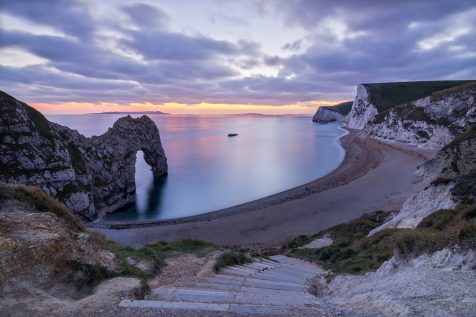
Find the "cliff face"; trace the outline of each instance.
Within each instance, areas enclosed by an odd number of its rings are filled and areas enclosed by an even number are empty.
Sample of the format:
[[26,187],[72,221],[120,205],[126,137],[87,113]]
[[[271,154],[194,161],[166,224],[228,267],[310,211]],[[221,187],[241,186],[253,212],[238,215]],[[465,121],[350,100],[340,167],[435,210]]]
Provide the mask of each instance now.
[[104,135],[87,138],[81,135],[77,131],[49,122],[40,112],[4,93],[0,92],[0,182],[38,186],[61,201],[74,212],[88,219],[94,219],[100,214],[111,212],[133,201],[135,192],[135,155],[138,150],[143,150],[145,161],[151,166],[155,179],[167,173],[167,164],[165,154],[161,145],[159,131],[151,119],[145,116],[135,119],[129,116],[120,119]]
[[317,122],[344,122],[345,120],[345,116],[344,116],[338,112],[331,109],[330,108],[332,107],[327,107],[321,106],[316,112],[314,116],[313,117],[312,121]]
[[323,123],[330,122],[347,122],[352,105],[352,100],[347,102],[343,102],[333,106],[323,106],[319,107],[312,119],[313,122],[319,122]]
[[476,83],[470,83],[434,93],[430,96],[397,106],[380,113],[367,123],[363,130],[366,135],[386,141],[392,141],[412,144],[424,148],[439,149],[446,145],[455,137],[476,123]]
[[429,185],[422,191],[411,196],[405,201],[398,214],[393,217],[390,221],[379,227],[371,231],[369,235],[372,235],[386,228],[414,228],[426,217],[436,211],[442,209],[450,209],[456,207],[459,203],[470,204],[476,204],[476,126],[473,126],[452,141],[440,150],[434,158],[428,161],[417,170],[417,175],[421,176],[424,181],[429,182]]
[[365,127],[369,121],[373,119],[376,114],[378,113],[377,108],[370,100],[369,93],[365,85],[358,85],[357,92],[350,114],[348,127],[356,129],[361,129]]

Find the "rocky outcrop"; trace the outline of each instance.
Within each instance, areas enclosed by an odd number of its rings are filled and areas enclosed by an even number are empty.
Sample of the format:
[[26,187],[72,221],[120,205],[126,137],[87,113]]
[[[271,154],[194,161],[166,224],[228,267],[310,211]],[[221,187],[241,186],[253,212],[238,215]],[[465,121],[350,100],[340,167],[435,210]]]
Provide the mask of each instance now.
[[417,173],[420,177],[434,180],[438,178],[445,179],[451,179],[469,173],[476,168],[476,124],[454,139],[439,151],[434,158],[428,161],[418,169]]
[[111,212],[132,202],[135,196],[135,153],[141,149],[144,153],[144,159],[151,167],[156,180],[167,173],[167,165],[165,154],[161,144],[159,132],[153,121],[146,116],[135,119],[129,116],[120,119],[103,135],[86,138],[74,130],[49,122],[39,111],[0,91],[0,182],[38,186],[62,202],[74,212],[88,219],[93,219],[104,213]]
[[332,106],[320,106],[316,112],[312,119],[313,122],[325,123],[330,122],[347,122],[352,104],[352,102],[345,102]]
[[434,93],[430,96],[397,106],[380,113],[366,123],[363,134],[385,141],[408,143],[422,148],[439,149],[446,145],[455,137],[476,123],[476,83],[470,83]]
[[414,228],[426,217],[438,210],[443,209],[452,209],[461,203],[470,204],[474,204],[476,200],[476,126],[473,126],[463,133],[439,151],[434,158],[426,162],[419,169],[417,173],[423,180],[429,184],[423,191],[413,194],[405,201],[398,214],[394,216],[391,220],[375,229],[369,233],[369,237],[386,228]]
[[317,122],[323,123],[332,122],[341,122],[345,121],[345,117],[336,111],[333,110],[329,107],[325,107],[321,106],[316,112],[314,116],[313,117],[312,121]]
[[476,259],[476,252],[472,250],[464,250],[447,248],[432,254],[425,254],[410,260],[395,256],[383,264],[377,271],[358,276],[354,275],[337,276],[327,285],[329,294],[325,298],[331,303],[348,309],[345,315],[352,316],[470,316],[474,314],[476,303],[476,298],[472,295],[476,290],[474,280],[476,276],[474,266]]
[[377,107],[371,102],[367,86],[363,84],[359,84],[357,88],[357,93],[351,109],[349,120],[348,124],[350,128],[361,129],[365,127],[369,121],[373,119],[378,112]]
[[[409,103],[430,96],[435,92],[442,91],[455,87],[467,84],[474,83],[474,81],[422,81],[420,82],[402,82],[380,83],[369,83],[357,85],[357,93],[352,108],[349,119],[349,127],[356,129],[363,129],[379,114],[397,106]],[[436,108],[441,107],[438,104]]]

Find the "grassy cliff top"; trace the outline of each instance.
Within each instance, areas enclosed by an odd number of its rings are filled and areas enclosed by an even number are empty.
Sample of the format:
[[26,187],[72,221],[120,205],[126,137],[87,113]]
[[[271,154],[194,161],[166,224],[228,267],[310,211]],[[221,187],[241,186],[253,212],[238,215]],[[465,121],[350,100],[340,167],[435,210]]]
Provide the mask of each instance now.
[[332,106],[324,107],[330,110],[335,111],[343,115],[344,116],[350,113],[352,107],[353,101],[346,101]]
[[370,100],[372,104],[376,105],[379,112],[383,111],[398,105],[419,99],[430,95],[435,92],[472,82],[475,80],[463,80],[459,81],[427,81],[405,82],[379,83],[368,83],[362,84],[368,89]]

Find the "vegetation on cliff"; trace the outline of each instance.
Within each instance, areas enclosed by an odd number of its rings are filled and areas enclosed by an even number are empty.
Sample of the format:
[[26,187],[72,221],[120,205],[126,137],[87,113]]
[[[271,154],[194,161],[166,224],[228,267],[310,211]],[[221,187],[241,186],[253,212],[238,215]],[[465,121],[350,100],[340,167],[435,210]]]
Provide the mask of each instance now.
[[70,212],[66,207],[40,189],[22,185],[8,185],[0,183],[0,253],[2,257],[0,268],[0,281],[7,282],[15,278],[24,278],[42,288],[46,284],[70,286],[86,292],[105,279],[121,276],[135,277],[144,280],[157,274],[165,264],[165,259],[173,254],[206,252],[216,248],[213,244],[200,241],[185,240],[172,243],[160,242],[136,248],[120,245],[95,232],[88,232],[78,217]]
[[337,112],[344,116],[350,113],[352,107],[353,101],[347,101],[340,103],[333,106],[327,107],[326,108]]
[[[283,251],[292,256],[314,262],[336,274],[361,274],[378,269],[383,262],[390,259],[394,254],[402,257],[411,258],[426,253],[431,253],[449,247],[457,247],[469,249],[476,249],[476,205],[462,205],[452,210],[440,210],[425,218],[416,229],[385,229],[370,237],[366,237],[370,231],[384,223],[388,217],[388,213],[380,211],[365,215],[351,222],[335,226],[312,236],[300,236],[293,240],[282,248]],[[334,242],[329,246],[318,249],[300,248],[311,241],[326,236],[330,236]]]
[[458,81],[429,81],[407,82],[374,83],[363,84],[368,89],[370,101],[377,107],[378,112],[381,112],[390,108],[428,96],[437,91],[443,90],[460,85],[472,82],[471,80],[462,80]]

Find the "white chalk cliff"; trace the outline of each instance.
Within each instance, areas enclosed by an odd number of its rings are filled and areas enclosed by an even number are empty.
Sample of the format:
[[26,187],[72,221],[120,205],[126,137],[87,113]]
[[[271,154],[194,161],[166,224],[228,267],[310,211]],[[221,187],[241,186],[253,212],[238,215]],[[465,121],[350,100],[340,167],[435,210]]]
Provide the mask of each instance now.
[[371,103],[368,91],[366,85],[360,84],[357,88],[357,93],[350,113],[348,127],[356,129],[362,129],[366,126],[369,121],[373,119],[378,112],[376,106]]
[[378,114],[363,127],[364,134],[377,139],[388,142],[397,142],[409,144],[422,148],[439,149],[446,145],[455,137],[476,123],[476,83],[472,83],[455,87],[434,93],[430,96],[397,106]]
[[438,210],[443,209],[450,209],[455,207],[460,203],[467,203],[474,204],[476,200],[474,189],[476,186],[476,125],[472,127],[457,137],[450,143],[438,152],[435,158],[426,162],[416,173],[422,177],[422,181],[430,182],[428,186],[422,191],[414,194],[406,200],[398,213],[390,220],[386,223],[370,232],[369,237],[386,228],[414,228],[426,217]]
[[312,121],[317,122],[345,122],[347,117],[334,110],[329,107],[321,106],[316,112],[314,116],[313,117]]

